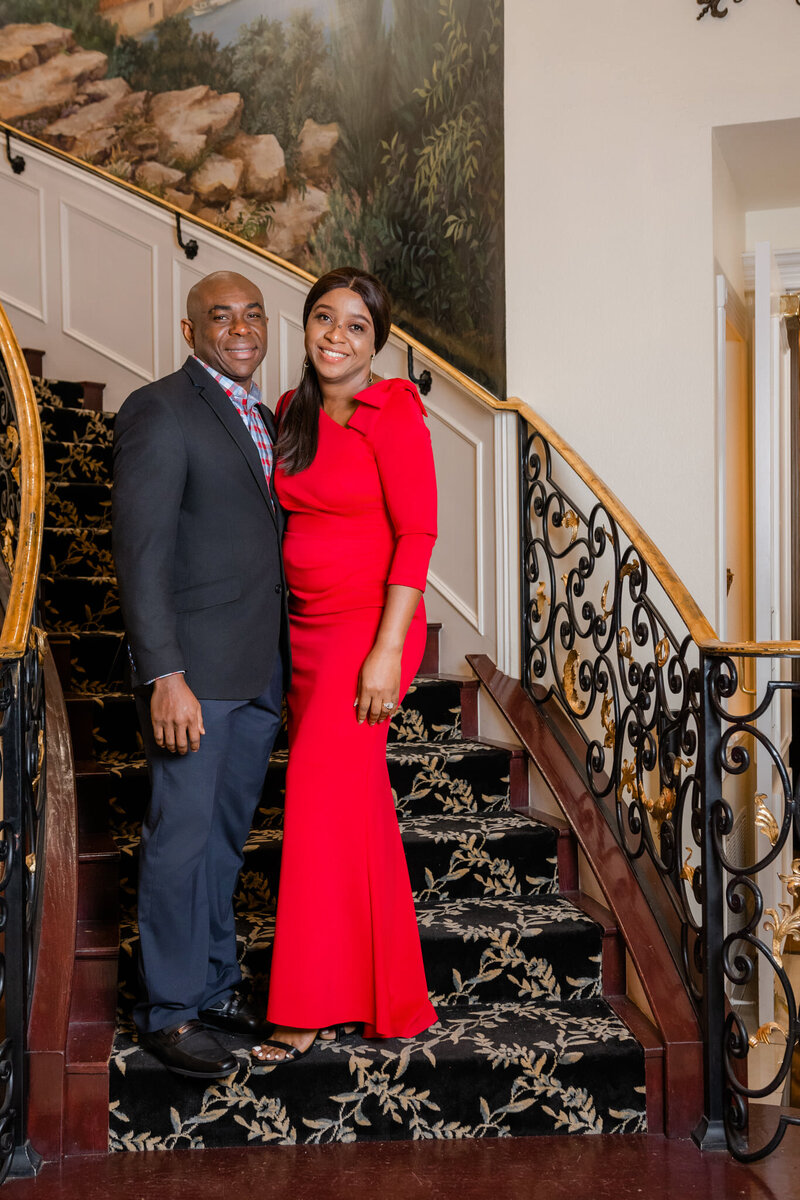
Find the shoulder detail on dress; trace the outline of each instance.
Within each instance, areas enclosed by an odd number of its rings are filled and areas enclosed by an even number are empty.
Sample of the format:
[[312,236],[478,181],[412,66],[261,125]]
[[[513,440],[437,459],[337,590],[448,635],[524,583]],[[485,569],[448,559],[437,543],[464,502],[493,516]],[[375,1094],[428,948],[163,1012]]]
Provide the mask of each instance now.
[[379,416],[389,401],[406,399],[418,408],[423,417],[427,417],[427,412],[413,383],[406,379],[394,378],[379,381],[353,397],[358,401],[358,407],[348,422],[348,428],[356,430],[364,435],[369,436]]

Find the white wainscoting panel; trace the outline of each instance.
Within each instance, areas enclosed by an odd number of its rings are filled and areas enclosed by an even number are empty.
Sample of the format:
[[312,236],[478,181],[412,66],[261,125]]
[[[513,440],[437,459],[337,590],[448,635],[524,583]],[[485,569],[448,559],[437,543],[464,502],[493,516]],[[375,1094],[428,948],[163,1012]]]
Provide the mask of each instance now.
[[[117,227],[62,202],[60,213],[61,220],[62,326],[64,332],[92,350],[123,366],[144,381],[155,379],[157,372],[157,338],[158,322],[156,269],[157,247]],[[138,320],[125,319],[124,309],[131,309],[138,314]],[[119,301],[121,291],[125,296],[124,307]]]
[[[427,404],[431,437],[435,460],[438,465],[439,491],[438,517],[439,535],[431,561],[430,582],[481,636],[484,632],[483,623],[483,447],[479,438],[436,406],[432,395]],[[409,463],[409,476],[413,487],[414,463]]]
[[43,322],[47,321],[44,267],[46,259],[42,187],[32,185],[15,176],[0,175],[0,210],[4,234],[2,240],[2,267],[0,271],[0,300]]

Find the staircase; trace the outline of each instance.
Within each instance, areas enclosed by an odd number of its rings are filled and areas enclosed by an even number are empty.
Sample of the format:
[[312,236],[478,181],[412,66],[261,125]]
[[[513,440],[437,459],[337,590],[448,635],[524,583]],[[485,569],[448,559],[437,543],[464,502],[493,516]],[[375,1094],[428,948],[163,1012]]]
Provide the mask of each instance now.
[[[125,683],[125,649],[109,541],[112,414],[101,413],[98,387],[34,380],[40,400],[48,478],[42,583],[44,619],[67,699],[78,785],[78,926],[67,1052],[67,1153],[372,1140],[660,1130],[657,1040],[651,1027],[625,998],[624,951],[610,914],[577,892],[577,851],[567,827],[528,809],[527,764],[519,749],[476,739],[476,682],[438,677],[437,629],[431,628],[424,669],[391,725],[389,752],[390,771],[418,912],[427,977],[440,1021],[416,1039],[368,1042],[357,1037],[318,1046],[310,1056],[286,1068],[256,1064],[240,1041],[220,1035],[239,1060],[235,1075],[207,1086],[170,1074],[136,1043],[131,1017],[136,971],[135,897],[139,832],[149,786],[134,707]],[[236,904],[243,970],[258,997],[265,993],[280,862],[282,801],[287,749],[279,738],[246,853]]]

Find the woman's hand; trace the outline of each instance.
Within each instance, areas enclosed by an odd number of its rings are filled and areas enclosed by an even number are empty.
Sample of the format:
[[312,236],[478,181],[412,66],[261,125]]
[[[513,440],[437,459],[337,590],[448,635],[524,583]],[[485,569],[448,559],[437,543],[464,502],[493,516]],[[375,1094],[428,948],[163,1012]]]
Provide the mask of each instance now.
[[398,650],[384,649],[376,645],[365,659],[360,672],[355,703],[357,719],[359,724],[367,720],[370,725],[390,719],[398,705],[401,677],[402,648]]

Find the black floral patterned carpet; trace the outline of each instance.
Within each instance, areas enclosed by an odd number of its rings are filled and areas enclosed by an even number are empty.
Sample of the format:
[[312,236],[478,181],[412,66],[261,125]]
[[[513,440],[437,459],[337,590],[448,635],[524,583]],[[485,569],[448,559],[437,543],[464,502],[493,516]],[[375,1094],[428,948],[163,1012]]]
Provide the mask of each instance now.
[[[639,1132],[646,1128],[643,1050],[601,996],[601,929],[558,892],[555,831],[509,809],[508,752],[461,736],[460,692],[456,681],[418,678],[392,724],[389,752],[390,771],[418,914],[429,987],[440,1020],[415,1039],[368,1042],[354,1035],[339,1043],[319,1044],[308,1057],[290,1067],[268,1067],[251,1061],[244,1041],[223,1037],[238,1059],[236,1074],[209,1087],[171,1074],[137,1045],[130,1015],[136,979],[135,888],[139,830],[147,798],[147,780],[134,706],[125,682],[125,656],[109,531],[112,416],[84,411],[77,386],[38,381],[48,474],[43,580],[45,621],[49,632],[69,640],[67,695],[88,743],[81,751],[103,786],[93,790],[93,802],[107,805],[121,856],[121,942],[118,1028],[110,1068],[109,1146],[115,1150],[545,1134]],[[267,986],[280,855],[286,740],[278,739],[235,899],[243,973],[258,1001]]]

